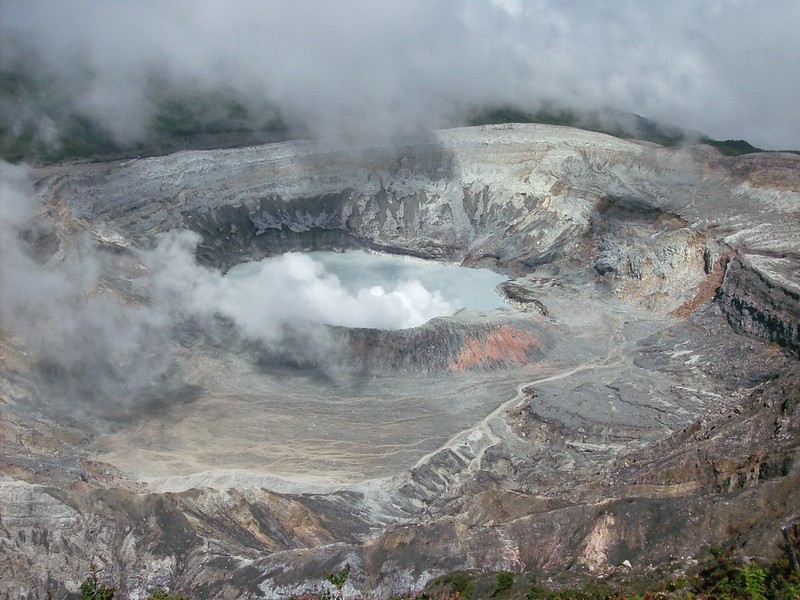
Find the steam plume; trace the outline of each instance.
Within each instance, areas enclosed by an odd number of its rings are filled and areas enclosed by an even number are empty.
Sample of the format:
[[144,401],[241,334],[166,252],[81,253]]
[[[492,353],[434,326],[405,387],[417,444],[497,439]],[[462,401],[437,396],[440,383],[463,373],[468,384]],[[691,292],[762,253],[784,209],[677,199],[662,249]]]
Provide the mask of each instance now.
[[[136,270],[119,265],[120,258],[103,251],[89,236],[69,236],[43,218],[25,168],[0,162],[0,326],[3,334],[16,336],[35,357],[51,398],[84,407],[99,406],[108,414],[127,414],[147,399],[168,397],[181,386],[181,366],[173,346],[174,330],[190,316],[201,330],[212,331],[221,316],[233,325],[240,336],[261,344],[267,351],[309,358],[330,351],[330,341],[322,324],[393,329],[417,326],[434,317],[452,313],[454,307],[416,281],[401,281],[392,289],[368,287],[352,292],[310,257],[292,253],[262,264],[254,276],[236,277],[199,265],[193,254],[200,237],[188,231],[174,231],[165,235],[154,250],[133,250],[125,260],[145,267],[146,275],[131,275]],[[136,301],[129,289],[136,288],[144,301]]]

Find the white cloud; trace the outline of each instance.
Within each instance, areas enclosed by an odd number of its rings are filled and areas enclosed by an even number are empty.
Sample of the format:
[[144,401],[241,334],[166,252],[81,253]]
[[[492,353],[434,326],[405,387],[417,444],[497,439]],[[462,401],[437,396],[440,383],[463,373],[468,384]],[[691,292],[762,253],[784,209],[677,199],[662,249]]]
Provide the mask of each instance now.
[[585,1],[499,0],[374,2],[369,0],[220,3],[213,0],[124,2],[4,0],[0,22],[4,55],[21,39],[38,48],[70,80],[75,78],[76,55],[91,66],[93,76],[82,91],[81,105],[125,137],[140,132],[147,119],[148,99],[140,86],[148,67],[165,68],[172,82],[231,87],[254,104],[267,98],[320,133],[403,132],[440,124],[454,110],[471,103],[514,102],[533,107],[542,98],[557,98],[592,108],[611,106],[697,129],[719,138],[744,138],[770,148],[800,146],[800,79],[800,4],[793,0],[721,2],[690,0],[635,2],[628,0]]
[[518,17],[523,11],[523,4],[522,0],[492,0],[492,4],[505,12],[512,17]]

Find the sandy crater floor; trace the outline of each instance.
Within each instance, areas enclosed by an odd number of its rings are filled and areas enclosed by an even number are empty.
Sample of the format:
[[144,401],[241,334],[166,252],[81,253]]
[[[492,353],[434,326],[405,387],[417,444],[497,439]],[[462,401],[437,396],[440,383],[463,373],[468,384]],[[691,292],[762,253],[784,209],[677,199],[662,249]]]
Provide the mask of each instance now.
[[340,484],[390,476],[411,468],[421,457],[445,444],[455,434],[470,427],[515,393],[518,381],[533,371],[510,374],[447,374],[313,377],[289,371],[281,375],[260,372],[244,361],[230,357],[219,375],[205,356],[195,371],[205,392],[198,400],[176,405],[153,418],[144,417],[115,433],[97,440],[102,458],[137,478],[148,480],[216,471],[245,470],[254,474],[309,481],[324,481]]
[[[579,429],[583,423],[618,429],[623,440],[641,435],[640,429],[661,437],[674,423],[660,423],[664,412],[689,418],[701,408],[646,402],[647,396],[665,385],[653,374],[634,367],[626,356],[637,340],[665,326],[664,318],[628,307],[622,318],[618,308],[599,301],[574,301],[552,292],[542,293],[562,334],[544,361],[515,369],[451,373],[357,375],[340,372],[326,375],[287,369],[266,371],[231,353],[193,352],[190,381],[204,390],[196,400],[175,404],[156,415],[144,416],[95,441],[100,460],[113,464],[127,474],[158,489],[177,490],[203,486],[234,487],[246,483],[291,491],[347,486],[402,475],[440,449],[493,436],[493,429],[506,420],[507,412],[525,400],[521,390],[534,382],[541,391],[534,408],[548,418]],[[603,386],[621,377],[631,381],[626,392],[638,401],[584,402],[601,394],[614,398],[615,391],[587,389],[589,385]],[[643,376],[637,388],[637,370]]]

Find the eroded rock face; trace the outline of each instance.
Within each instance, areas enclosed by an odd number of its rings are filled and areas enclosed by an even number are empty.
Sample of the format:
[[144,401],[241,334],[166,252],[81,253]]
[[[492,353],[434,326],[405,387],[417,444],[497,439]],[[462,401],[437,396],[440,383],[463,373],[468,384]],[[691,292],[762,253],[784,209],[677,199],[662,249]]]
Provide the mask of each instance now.
[[546,356],[551,337],[555,332],[550,323],[545,320],[500,318],[478,313],[471,316],[463,314],[453,318],[440,318],[414,329],[390,332],[373,329],[352,330],[346,333],[349,352],[346,363],[347,368],[368,372],[381,371],[433,372],[437,371],[456,372],[480,370],[491,370],[524,366],[541,360]]
[[57,269],[89,235],[100,276],[93,291],[141,314],[157,300],[140,253],[175,228],[199,233],[198,262],[219,269],[291,250],[363,247],[495,269],[514,277],[502,290],[519,309],[482,314],[467,311],[400,332],[334,329],[316,338],[315,350],[298,357],[290,346],[264,348],[226,322],[172,314],[159,324],[149,356],[167,357],[171,368],[109,420],[111,397],[94,397],[78,405],[61,396],[39,361],[19,338],[0,337],[0,507],[0,590],[5,594],[38,597],[76,591],[91,561],[130,598],[143,598],[157,586],[188,591],[193,598],[285,597],[318,584],[321,574],[352,565],[347,594],[367,589],[379,597],[420,587],[435,576],[457,569],[613,569],[627,559],[635,568],[699,554],[708,544],[746,543],[766,554],[777,551],[781,527],[798,507],[798,269],[800,218],[800,156],[778,154],[725,158],[708,147],[672,150],[577,130],[533,125],[456,129],[404,147],[339,149],[303,142],[173,155],[106,164],[53,165],[30,173],[55,228],[27,228],[28,245],[37,262]]
[[740,255],[733,259],[729,265],[720,290],[719,303],[732,327],[738,331],[774,342],[796,353],[800,353],[800,284],[796,261],[785,257],[753,255]]

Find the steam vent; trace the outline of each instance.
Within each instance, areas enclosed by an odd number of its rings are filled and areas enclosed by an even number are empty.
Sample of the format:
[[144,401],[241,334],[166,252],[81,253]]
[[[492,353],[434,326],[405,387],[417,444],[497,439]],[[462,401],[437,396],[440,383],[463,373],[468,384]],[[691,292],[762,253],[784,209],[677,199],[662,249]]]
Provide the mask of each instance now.
[[[0,597],[61,598],[77,592],[91,565],[117,586],[118,597],[144,599],[157,588],[189,591],[192,598],[285,598],[305,592],[350,565],[342,595],[382,598],[422,589],[436,578],[456,572],[616,573],[695,564],[710,547],[735,546],[767,561],[781,556],[784,526],[800,515],[800,154],[772,152],[730,157],[705,144],[669,148],[566,127],[522,124],[448,129],[404,145],[335,145],[300,141],[102,162],[64,162],[31,168],[2,166],[3,320],[0,336]],[[470,308],[448,299],[449,280],[438,278],[438,290],[413,278],[355,289],[308,254],[317,251],[401,256],[416,267],[461,266],[477,276],[479,268],[498,276],[498,308]],[[264,260],[255,279],[235,283],[231,268]],[[385,320],[407,309],[419,321]]]

